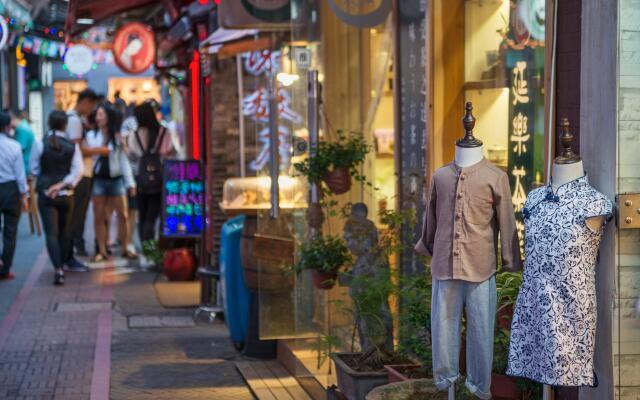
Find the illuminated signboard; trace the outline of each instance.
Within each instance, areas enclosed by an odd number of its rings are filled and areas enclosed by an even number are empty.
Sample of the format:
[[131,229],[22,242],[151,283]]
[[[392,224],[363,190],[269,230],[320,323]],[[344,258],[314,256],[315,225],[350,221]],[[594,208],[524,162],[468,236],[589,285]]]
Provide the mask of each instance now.
[[168,160],[163,162],[163,185],[162,208],[162,234],[166,237],[201,237],[203,222],[203,203],[204,197],[203,175],[200,162],[193,160],[180,161],[176,160]]

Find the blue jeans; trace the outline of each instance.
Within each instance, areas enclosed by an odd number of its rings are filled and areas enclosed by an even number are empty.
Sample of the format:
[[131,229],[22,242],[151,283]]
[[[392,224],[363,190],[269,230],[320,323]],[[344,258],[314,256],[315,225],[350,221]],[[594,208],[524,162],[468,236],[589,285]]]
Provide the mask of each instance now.
[[92,196],[104,196],[108,197],[125,196],[126,194],[126,190],[123,177],[113,178],[101,178],[95,177],[93,180]]
[[495,276],[483,282],[477,283],[458,280],[433,280],[432,289],[432,313],[431,317],[433,372],[436,385],[442,391],[451,386],[459,377],[459,360],[462,310],[466,309],[466,367],[467,373],[466,386],[476,396],[482,399],[491,399],[490,391],[493,357],[494,328],[496,308],[496,289]]

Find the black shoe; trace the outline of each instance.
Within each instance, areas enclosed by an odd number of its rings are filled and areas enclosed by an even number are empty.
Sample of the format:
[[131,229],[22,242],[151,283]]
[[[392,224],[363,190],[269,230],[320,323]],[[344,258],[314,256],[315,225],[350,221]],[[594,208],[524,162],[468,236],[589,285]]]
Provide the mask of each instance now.
[[54,285],[59,286],[64,285],[65,275],[64,277],[64,272],[61,270],[57,270],[55,273],[54,281]]
[[89,257],[89,256],[88,252],[84,249],[80,248],[77,248],[76,251],[76,255],[79,257]]
[[65,270],[73,272],[85,272],[89,271],[89,267],[72,257],[72,258],[65,263],[64,268]]

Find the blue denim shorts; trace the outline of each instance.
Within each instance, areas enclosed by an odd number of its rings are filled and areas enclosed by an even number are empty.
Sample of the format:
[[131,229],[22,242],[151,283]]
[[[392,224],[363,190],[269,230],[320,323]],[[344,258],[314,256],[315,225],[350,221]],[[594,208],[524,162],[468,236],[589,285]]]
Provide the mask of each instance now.
[[126,195],[126,191],[123,178],[119,177],[120,178],[113,178],[109,179],[101,178],[94,178],[93,183],[92,196],[107,196],[109,197],[122,196]]

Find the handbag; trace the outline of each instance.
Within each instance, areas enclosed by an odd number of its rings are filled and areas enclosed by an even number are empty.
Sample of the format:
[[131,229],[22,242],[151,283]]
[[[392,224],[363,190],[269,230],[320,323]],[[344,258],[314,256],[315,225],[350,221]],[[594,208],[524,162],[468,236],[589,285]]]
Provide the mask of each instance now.
[[109,154],[109,167],[110,177],[113,178],[121,177],[123,175],[122,166],[122,157],[124,156],[121,145],[117,145],[113,144],[114,148]]

